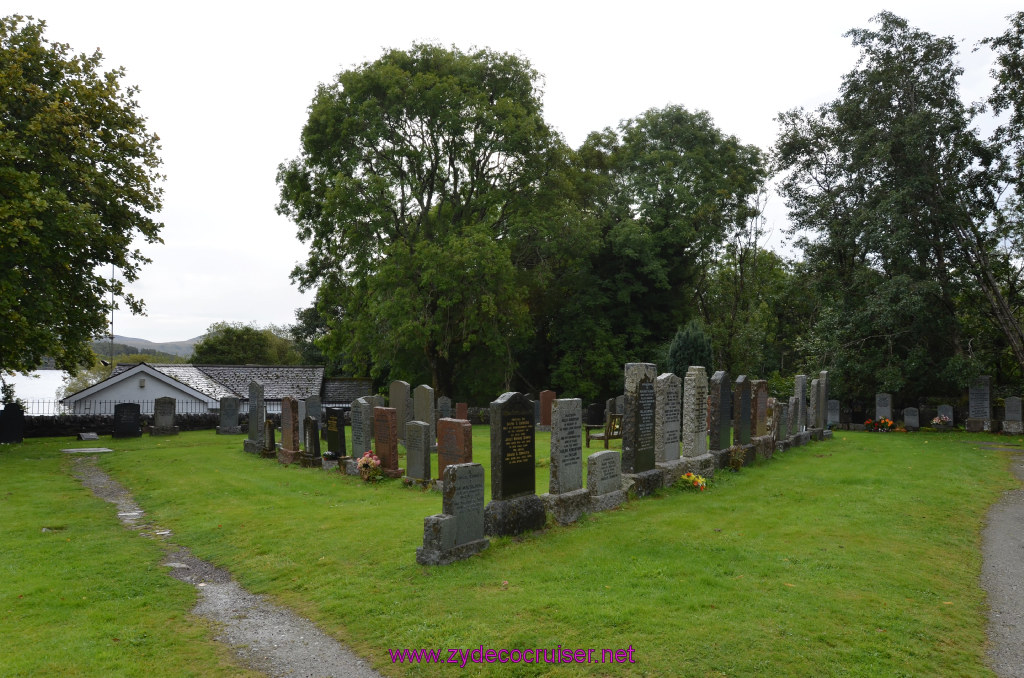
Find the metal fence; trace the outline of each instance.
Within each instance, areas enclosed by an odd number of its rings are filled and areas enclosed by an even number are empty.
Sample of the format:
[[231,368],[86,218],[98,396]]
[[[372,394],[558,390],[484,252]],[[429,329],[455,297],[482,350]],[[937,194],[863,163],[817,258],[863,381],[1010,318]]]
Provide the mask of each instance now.
[[[80,400],[72,405],[63,403],[56,399],[23,400],[25,407],[25,415],[30,417],[112,415],[116,405],[123,403],[137,403],[140,407],[140,414],[154,414],[154,400]],[[219,413],[219,407],[209,407],[203,402],[176,400],[175,414],[196,414]],[[279,414],[281,410],[281,402],[277,400],[266,400],[265,405],[267,414]],[[240,399],[239,414],[248,414],[248,399]],[[338,407],[348,410],[349,403],[324,403],[322,407]]]

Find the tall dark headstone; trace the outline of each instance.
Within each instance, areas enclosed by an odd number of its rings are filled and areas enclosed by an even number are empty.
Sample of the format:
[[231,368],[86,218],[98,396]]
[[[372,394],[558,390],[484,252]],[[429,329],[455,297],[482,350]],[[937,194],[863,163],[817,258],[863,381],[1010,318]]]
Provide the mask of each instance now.
[[344,416],[344,411],[340,408],[326,408],[326,433],[328,458],[339,459],[347,456]]
[[512,535],[543,527],[546,517],[543,503],[535,493],[535,469],[536,465],[534,404],[523,393],[507,392],[490,404],[491,454],[491,501],[485,509],[485,532],[491,535]]
[[243,431],[239,425],[239,418],[240,402],[238,397],[222,397],[220,401],[219,425],[216,431],[217,434],[226,435],[239,434]]
[[425,518],[423,546],[417,549],[416,561],[422,565],[443,565],[467,558],[488,547],[490,541],[485,538],[484,483],[484,470],[480,464],[460,464],[447,467],[443,479],[444,483],[442,513]]
[[656,365],[651,363],[626,363],[624,370],[624,402],[622,450],[622,469],[633,481],[633,490],[637,496],[646,496],[662,486],[664,482],[664,473],[655,467],[655,430],[656,398],[655,383],[657,376]]
[[1005,398],[1005,408],[1004,419],[1002,423],[1002,429],[1005,434],[1018,435],[1024,432],[1024,421],[1022,421],[1022,402],[1020,397],[1014,396]]
[[437,418],[452,418],[453,401],[447,396],[442,396],[437,399]]
[[[815,427],[824,429],[829,427],[828,417],[826,412],[827,404],[829,401],[829,375],[828,371],[820,371],[818,379],[818,419]],[[839,424],[837,416],[836,424]]]
[[551,415],[552,405],[556,397],[556,393],[551,390],[540,391],[539,397],[540,407],[540,413],[539,426],[547,428],[551,427]]
[[992,376],[983,375],[976,378],[972,383],[969,390],[969,417],[966,423],[966,429],[971,432],[979,432],[983,431],[996,432],[1000,429],[999,422],[992,419],[991,386]]
[[140,407],[138,403],[119,403],[114,406],[113,438],[141,437],[142,434],[140,420]]
[[768,435],[767,405],[768,397],[768,384],[766,380],[754,380],[751,383],[752,387],[751,414],[753,435],[757,437],[762,437]]
[[410,395],[410,383],[400,380],[390,382],[389,389],[388,405],[397,410],[397,417],[399,428],[399,439],[404,440],[405,423],[412,420],[412,411],[407,408]]
[[455,416],[456,419],[464,420],[468,420],[468,403],[464,402],[458,402],[455,406],[456,415]]
[[733,395],[733,413],[736,443],[742,445],[751,444],[751,383],[745,375],[740,375],[735,381],[735,387]]
[[818,398],[820,394],[820,383],[818,378],[813,378],[810,383],[809,395],[810,401],[807,414],[807,424],[808,428],[816,428],[816,424],[818,420],[818,410],[825,405],[819,402]]
[[710,381],[710,400],[709,404],[710,420],[709,428],[710,440],[709,446],[711,451],[727,450],[731,447],[730,432],[731,408],[732,402],[729,377],[727,372],[720,370],[715,372]]
[[[14,402],[10,402],[5,404],[2,412],[0,412],[0,443],[7,444],[23,442],[25,423],[24,411],[18,403]],[[138,410],[136,405],[136,425],[138,425]],[[116,421],[116,409],[115,411],[115,423]]]
[[827,418],[826,425],[830,428],[839,424],[840,422],[840,402],[837,400],[827,400]]
[[438,441],[437,446],[438,474],[439,478],[444,478],[444,469],[449,465],[473,463],[472,426],[469,421],[450,418],[439,418],[437,425],[437,433]]
[[249,385],[248,420],[248,438],[243,444],[243,448],[247,453],[260,454],[265,451],[264,434],[265,411],[264,386],[258,382],[252,381]]
[[807,426],[808,419],[807,416],[807,390],[808,384],[806,375],[796,375],[794,381],[794,395],[797,399],[797,409],[796,416],[797,428],[795,433],[802,432]]

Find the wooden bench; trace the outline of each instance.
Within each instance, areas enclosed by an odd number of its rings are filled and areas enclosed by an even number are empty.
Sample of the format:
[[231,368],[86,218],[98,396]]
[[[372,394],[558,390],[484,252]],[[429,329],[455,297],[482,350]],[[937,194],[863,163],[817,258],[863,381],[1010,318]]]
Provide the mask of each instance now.
[[[609,440],[622,438],[622,414],[610,414],[603,426],[586,425],[586,447],[590,447],[591,440],[603,440],[605,449],[609,449]],[[596,432],[592,432],[593,428],[603,429]]]

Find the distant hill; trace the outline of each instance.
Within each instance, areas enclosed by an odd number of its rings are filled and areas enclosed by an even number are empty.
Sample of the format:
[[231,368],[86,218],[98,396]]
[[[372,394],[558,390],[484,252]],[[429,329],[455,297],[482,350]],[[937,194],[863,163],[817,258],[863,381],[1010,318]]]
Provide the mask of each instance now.
[[[153,342],[145,339],[114,335],[114,355],[121,354],[141,353],[166,354],[185,357],[192,355],[194,345],[201,340],[202,336],[186,340],[173,342]],[[93,341],[93,349],[98,355],[105,356],[110,355],[110,340],[105,340]]]

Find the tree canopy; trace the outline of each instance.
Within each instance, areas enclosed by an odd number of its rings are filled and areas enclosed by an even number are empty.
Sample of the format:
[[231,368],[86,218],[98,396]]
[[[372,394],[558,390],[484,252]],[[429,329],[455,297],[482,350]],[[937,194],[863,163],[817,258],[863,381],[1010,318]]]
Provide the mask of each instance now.
[[[130,246],[135,236],[154,244],[162,225],[150,216],[160,209],[158,138],[148,132],[136,100],[137,88],[122,86],[123,69],[101,72],[102,53],[74,54],[67,44],[48,42],[43,34],[46,23],[19,16],[0,18],[0,347],[0,372],[33,370],[46,355],[54,358],[57,367],[73,372],[91,359],[90,339],[105,332],[108,314],[118,298],[134,313],[142,313],[142,302],[125,292],[124,284],[137,279],[140,267],[148,260]],[[111,267],[117,267],[118,279],[111,279]]]
[[202,339],[195,345],[189,362],[196,364],[219,364],[236,365],[253,364],[276,365],[296,365],[302,363],[302,356],[296,348],[293,341],[286,336],[287,332],[278,328],[261,328],[253,324],[219,322],[211,325]]

